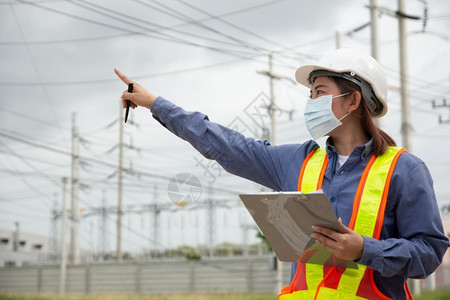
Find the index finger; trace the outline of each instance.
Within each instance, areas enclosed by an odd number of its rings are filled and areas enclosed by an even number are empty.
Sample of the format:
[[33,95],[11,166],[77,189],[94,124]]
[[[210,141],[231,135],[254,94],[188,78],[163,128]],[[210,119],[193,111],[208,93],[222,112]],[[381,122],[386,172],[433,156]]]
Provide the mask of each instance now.
[[132,82],[132,80],[126,76],[126,75],[121,72],[116,68],[114,68],[114,71],[119,78],[126,84],[128,84]]

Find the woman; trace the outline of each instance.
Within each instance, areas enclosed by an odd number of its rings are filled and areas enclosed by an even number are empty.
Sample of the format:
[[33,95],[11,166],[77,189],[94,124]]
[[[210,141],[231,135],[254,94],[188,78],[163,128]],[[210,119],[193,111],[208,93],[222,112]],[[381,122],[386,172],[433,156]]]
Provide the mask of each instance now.
[[[393,299],[406,299],[410,296],[406,284],[407,278],[426,278],[438,267],[448,246],[448,241],[444,234],[429,171],[420,159],[395,146],[394,140],[374,125],[373,118],[383,116],[387,110],[386,96],[387,84],[385,75],[381,67],[372,57],[350,49],[339,49],[324,57],[315,65],[300,67],[296,73],[297,81],[311,89],[311,99],[307,101],[305,112],[306,125],[314,140],[328,134],[326,146],[321,148],[313,139],[301,144],[273,146],[268,142],[247,138],[236,132],[209,121],[207,116],[198,112],[187,112],[161,97],[155,97],[135,82],[134,93],[123,92],[122,98],[124,107],[127,100],[131,100],[131,107],[143,106],[150,109],[154,117],[173,133],[189,142],[207,158],[216,160],[229,172],[251,180],[278,191],[295,191],[310,192],[321,189],[326,193],[336,214],[341,220],[341,233],[315,226],[313,236],[319,244],[339,259],[352,260],[358,264],[358,270],[301,263],[292,265],[291,284],[282,290],[279,299]],[[133,81],[115,69],[120,79],[127,84]]]

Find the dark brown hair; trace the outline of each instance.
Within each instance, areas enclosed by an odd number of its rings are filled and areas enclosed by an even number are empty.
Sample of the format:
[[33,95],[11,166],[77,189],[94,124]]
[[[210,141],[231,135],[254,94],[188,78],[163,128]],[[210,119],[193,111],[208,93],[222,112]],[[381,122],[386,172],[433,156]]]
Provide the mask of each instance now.
[[338,77],[330,76],[329,78],[337,84],[342,93],[355,92],[359,92],[361,95],[361,102],[358,109],[359,113],[355,115],[360,119],[360,123],[365,133],[373,138],[374,152],[375,155],[378,156],[382,154],[386,151],[388,146],[396,146],[395,140],[382,130],[378,128],[374,122],[369,110],[363,97],[360,87],[354,83],[345,79]]

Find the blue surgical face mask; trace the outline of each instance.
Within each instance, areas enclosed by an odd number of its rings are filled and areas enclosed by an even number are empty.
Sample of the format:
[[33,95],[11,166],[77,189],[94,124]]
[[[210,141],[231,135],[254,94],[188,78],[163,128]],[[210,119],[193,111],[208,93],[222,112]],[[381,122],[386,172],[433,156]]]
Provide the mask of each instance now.
[[346,93],[332,97],[334,95],[326,95],[319,97],[315,99],[308,99],[304,113],[305,121],[307,128],[311,135],[314,140],[316,140],[324,136],[340,125],[342,125],[341,120],[350,114],[350,111],[345,115],[339,119],[337,119],[332,110],[332,99],[344,96],[351,93]]

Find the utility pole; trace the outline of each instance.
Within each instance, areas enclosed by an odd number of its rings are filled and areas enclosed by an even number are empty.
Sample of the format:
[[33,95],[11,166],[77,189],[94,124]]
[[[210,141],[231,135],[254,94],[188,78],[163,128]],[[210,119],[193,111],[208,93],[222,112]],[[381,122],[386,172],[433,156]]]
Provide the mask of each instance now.
[[13,251],[15,252],[19,251],[19,246],[20,230],[20,226],[19,222],[15,222],[16,229],[13,236]]
[[378,62],[379,58],[379,45],[378,24],[378,7],[377,0],[370,0],[370,9],[371,31],[371,54],[373,58],[375,58]]
[[119,122],[119,144],[118,165],[119,163],[118,170],[118,206],[117,229],[117,237],[116,258],[117,262],[122,261],[122,250],[121,246],[122,234],[122,188],[123,173],[122,175],[123,169],[123,112],[122,104],[120,101]]
[[411,125],[411,118],[410,107],[409,94],[408,71],[408,59],[406,25],[406,19],[407,17],[405,13],[404,0],[398,0],[398,13],[397,11],[399,34],[399,51],[400,71],[401,83],[402,123],[401,129],[402,133],[403,147],[407,149],[412,154]]
[[[270,140],[272,145],[276,145],[277,141],[276,128],[276,101],[274,93],[274,83],[272,55],[271,53],[269,56],[269,61],[270,95],[270,103],[271,125],[271,129]],[[280,292],[284,285],[283,282],[283,265],[281,261],[277,258],[277,290]]]
[[335,34],[336,49],[340,49],[341,47],[341,35],[339,31],[336,31]]
[[80,162],[79,153],[79,135],[78,128],[76,125],[76,113],[72,113],[72,155],[71,178],[71,243],[71,247],[70,256],[72,264],[79,264],[79,198],[79,190],[80,186],[79,171]]
[[215,233],[215,209],[214,204],[212,198],[212,190],[211,185],[210,183],[208,190],[207,209],[208,227],[207,234],[207,238],[209,257],[213,256],[213,252]]
[[[378,61],[379,61],[379,45],[378,24],[378,7],[377,0],[370,0],[370,13],[371,27],[370,25],[371,31],[371,54],[374,59]],[[380,118],[375,118],[375,123],[377,127],[381,127],[382,123]]]
[[67,246],[66,239],[66,224],[67,220],[66,199],[66,193],[67,179],[65,176],[62,180],[63,185],[62,198],[62,211],[61,234],[61,252],[60,273],[59,290],[60,294],[65,294],[66,280],[66,273],[67,255],[66,244]]

